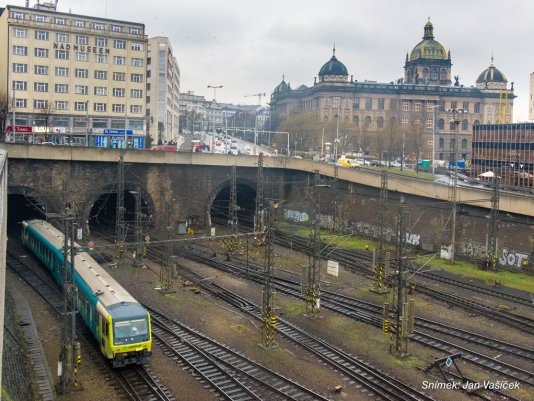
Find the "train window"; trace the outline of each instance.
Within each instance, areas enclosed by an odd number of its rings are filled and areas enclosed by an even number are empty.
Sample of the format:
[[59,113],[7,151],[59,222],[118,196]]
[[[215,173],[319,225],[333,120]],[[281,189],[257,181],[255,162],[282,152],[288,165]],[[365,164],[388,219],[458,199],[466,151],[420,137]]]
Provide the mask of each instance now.
[[103,335],[106,336],[107,336],[107,323],[104,317],[102,315],[101,317],[101,330]]
[[114,337],[118,339],[142,335],[146,335],[148,332],[148,325],[146,319],[139,319],[135,320],[116,322],[114,326]]

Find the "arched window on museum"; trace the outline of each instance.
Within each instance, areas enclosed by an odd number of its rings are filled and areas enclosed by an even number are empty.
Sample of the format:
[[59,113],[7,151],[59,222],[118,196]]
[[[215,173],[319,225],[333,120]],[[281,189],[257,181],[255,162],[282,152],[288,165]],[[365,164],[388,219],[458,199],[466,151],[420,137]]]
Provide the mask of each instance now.
[[467,139],[463,139],[461,145],[462,149],[467,149]]
[[439,119],[438,122],[438,129],[440,130],[444,130],[444,119]]
[[437,80],[438,76],[438,69],[434,67],[429,71],[431,71],[430,76],[431,80],[433,81]]
[[476,126],[480,124],[479,120],[475,120],[473,123],[473,126]]
[[447,76],[446,71],[446,69],[442,68],[440,71],[440,80],[445,80]]
[[397,122],[395,117],[391,117],[389,122],[390,126],[390,127],[394,127],[397,123]]
[[462,130],[465,131],[468,129],[468,123],[467,119],[466,119],[462,121]]
[[439,142],[438,143],[439,149],[443,149],[444,145],[444,140],[443,138],[439,138]]
[[359,116],[353,116],[353,123],[355,126],[359,126]]
[[384,127],[384,121],[383,117],[378,117],[377,122],[377,128],[379,129],[383,129]]
[[365,127],[368,128],[371,126],[371,118],[372,117],[368,116],[366,117],[365,118]]
[[454,121],[450,121],[450,130],[453,131],[455,130],[455,123]]
[[429,78],[429,69],[427,68],[423,68],[423,82],[427,82]]
[[324,116],[324,121],[328,121],[329,119],[327,115]]

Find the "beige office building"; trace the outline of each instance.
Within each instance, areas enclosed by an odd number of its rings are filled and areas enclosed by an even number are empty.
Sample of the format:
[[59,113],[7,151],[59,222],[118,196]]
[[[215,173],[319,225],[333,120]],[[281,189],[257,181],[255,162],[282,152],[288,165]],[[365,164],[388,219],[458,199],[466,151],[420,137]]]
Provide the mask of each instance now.
[[146,122],[145,98],[147,46],[144,24],[60,12],[56,10],[57,3],[37,3],[33,8],[7,5],[4,9],[0,9],[0,36],[5,39],[0,44],[0,96],[8,96],[14,107],[6,124],[6,140],[23,139],[32,142],[50,141],[104,147],[144,147]]
[[180,71],[176,58],[174,57],[172,47],[167,37],[156,37],[148,39],[147,80],[147,98],[146,96],[148,122],[147,129],[152,145],[170,143],[177,140],[179,128],[179,105]]

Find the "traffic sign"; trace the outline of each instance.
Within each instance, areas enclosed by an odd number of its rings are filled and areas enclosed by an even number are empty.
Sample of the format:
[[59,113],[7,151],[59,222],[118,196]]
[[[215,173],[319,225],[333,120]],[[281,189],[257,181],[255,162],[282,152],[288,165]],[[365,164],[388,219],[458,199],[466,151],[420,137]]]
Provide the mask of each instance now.
[[95,245],[96,244],[92,241],[89,241],[88,246],[90,247],[94,247]]
[[146,241],[150,241],[151,239],[152,238],[148,235],[146,236],[145,236],[144,240]]

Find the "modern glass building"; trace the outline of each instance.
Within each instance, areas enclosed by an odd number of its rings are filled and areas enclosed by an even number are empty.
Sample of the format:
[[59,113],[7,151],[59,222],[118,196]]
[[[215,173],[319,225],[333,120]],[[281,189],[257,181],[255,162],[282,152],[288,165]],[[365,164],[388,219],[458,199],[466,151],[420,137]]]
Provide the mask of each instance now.
[[489,182],[495,176],[500,177],[500,184],[516,187],[534,188],[534,123],[518,123],[516,124],[491,124],[479,125],[473,128],[471,171],[471,176],[478,177]]

